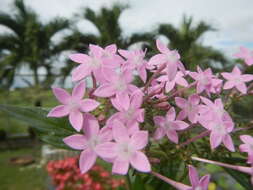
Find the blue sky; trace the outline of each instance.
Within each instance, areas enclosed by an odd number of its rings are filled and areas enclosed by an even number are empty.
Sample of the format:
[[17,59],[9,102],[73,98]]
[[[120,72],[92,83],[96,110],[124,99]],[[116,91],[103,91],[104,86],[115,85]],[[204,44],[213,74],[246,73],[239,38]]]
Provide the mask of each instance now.
[[[26,3],[40,14],[41,18],[45,22],[56,16],[62,16],[67,18],[71,18],[75,14],[80,12],[84,7],[89,7],[97,11],[102,6],[110,6],[115,2],[119,2],[129,4],[130,8],[123,13],[120,19],[120,23],[124,31],[124,35],[128,35],[134,32],[143,31],[149,31],[156,28],[159,23],[171,23],[178,26],[182,18],[183,14],[190,15],[194,17],[195,22],[202,20],[213,25],[218,30],[215,32],[208,32],[202,40],[201,38],[202,43],[212,46],[223,51],[230,58],[234,52],[237,51],[239,46],[244,46],[253,49],[253,0],[179,0],[175,1],[169,0],[90,0],[25,0]],[[79,29],[84,32],[96,32],[95,27],[90,23],[86,21],[82,21],[77,24]],[[12,0],[0,0],[1,11],[12,11],[11,6]],[[4,28],[0,27],[0,32],[6,32]]]

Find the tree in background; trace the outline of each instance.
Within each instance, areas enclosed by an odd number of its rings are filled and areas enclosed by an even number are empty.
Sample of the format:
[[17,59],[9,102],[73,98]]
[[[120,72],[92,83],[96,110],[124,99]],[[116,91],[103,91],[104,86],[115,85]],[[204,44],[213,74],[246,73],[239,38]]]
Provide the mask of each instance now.
[[[110,8],[102,7],[98,13],[89,8],[85,8],[84,14],[81,16],[85,19],[92,23],[97,29],[99,34],[97,35],[90,33],[83,33],[75,29],[72,34],[66,37],[64,42],[62,44],[62,48],[68,47],[78,52],[87,52],[88,44],[92,43],[93,44],[98,44],[103,47],[113,43],[117,44],[118,48],[125,49],[134,44],[140,42],[149,44],[148,43],[154,39],[154,33],[135,33],[128,37],[123,36],[123,31],[120,25],[119,20],[124,10],[125,10],[129,7],[119,4],[115,4]],[[67,64],[65,68],[64,67],[62,71],[64,76],[63,81],[65,80],[65,77],[69,75],[73,67],[73,64]]]
[[184,16],[181,24],[179,28],[175,28],[172,24],[161,24],[158,29],[158,35],[163,35],[168,38],[170,48],[178,50],[181,56],[181,59],[187,69],[195,69],[196,66],[199,65],[204,68],[209,67],[216,69],[213,63],[221,63],[223,68],[227,62],[226,58],[224,57],[223,53],[209,46],[205,46],[200,42],[201,36],[202,38],[205,33],[216,30],[210,25],[202,21],[193,26],[193,18]]
[[[27,80],[25,81],[31,86],[43,85],[44,87],[48,87],[54,80],[54,75],[52,69],[52,63],[62,50],[59,46],[59,43],[54,43],[52,39],[56,34],[69,27],[69,21],[62,18],[55,18],[47,23],[43,23],[39,20],[39,16],[31,9],[24,4],[23,0],[15,0],[14,3],[15,13],[11,13],[0,12],[0,25],[4,26],[11,30],[12,32],[0,34],[0,85],[4,88],[8,88],[12,85],[17,72],[23,65],[27,66],[31,69],[33,78],[33,83]],[[46,70],[46,74],[45,78],[42,82],[39,77],[38,69],[42,67]]]

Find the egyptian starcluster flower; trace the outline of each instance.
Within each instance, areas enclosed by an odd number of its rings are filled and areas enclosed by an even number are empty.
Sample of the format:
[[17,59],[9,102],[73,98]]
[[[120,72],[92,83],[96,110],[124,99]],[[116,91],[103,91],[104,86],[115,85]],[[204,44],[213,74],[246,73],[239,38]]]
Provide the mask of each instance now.
[[200,112],[199,121],[202,125],[202,126],[211,131],[210,138],[210,140],[211,148],[214,149],[220,145],[222,141],[227,149],[228,148],[231,151],[235,151],[234,146],[232,139],[230,135],[234,128],[234,123],[231,118],[229,114],[224,110],[224,107],[221,99],[216,99],[213,104],[213,102],[206,98],[202,97],[201,98],[201,99],[204,104],[204,105],[199,106]]
[[226,79],[227,79],[227,82],[225,83],[223,88],[226,89],[230,89],[234,87],[242,93],[245,94],[247,93],[247,85],[246,87],[245,83],[253,80],[253,75],[249,74],[242,74],[240,70],[236,65],[231,73],[225,72],[221,73],[222,76]]
[[244,47],[240,47],[240,51],[237,53],[233,55],[236,57],[244,60],[245,64],[249,66],[253,65],[253,51],[251,51],[248,49]]
[[[222,142],[230,152],[236,151],[230,134],[236,133],[234,120],[225,109],[231,97],[239,92],[223,93],[223,89],[227,90],[236,87],[241,93],[246,94],[247,90],[245,83],[253,80],[252,75],[242,73],[238,67],[234,67],[232,73],[221,73],[222,77],[226,80],[223,87],[223,81],[218,74],[213,74],[210,68],[203,70],[198,66],[197,72],[185,70],[177,50],[170,50],[157,39],[156,44],[159,53],[149,59],[145,59],[146,51],[138,50],[118,50],[115,44],[102,48],[96,45],[89,45],[89,51],[86,55],[78,53],[70,55],[70,59],[79,64],[72,72],[72,80],[76,83],[71,95],[66,91],[60,88],[53,88],[53,92],[61,104],[50,111],[48,117],[62,117],[69,116],[70,123],[79,133],[63,138],[64,143],[73,149],[80,150],[79,166],[82,173],[88,172],[94,165],[98,157],[112,164],[112,173],[126,175],[131,167],[140,172],[150,173],[164,179],[164,176],[154,173],[157,167],[152,168],[152,160],[157,159],[156,165],[162,162],[166,154],[166,158],[173,152],[173,156],[183,152],[179,149],[193,142],[210,134],[210,144],[213,152]],[[180,190],[206,190],[210,179],[209,175],[199,178],[193,166],[189,166],[190,186],[167,180],[167,182]],[[245,143],[240,146],[240,151],[248,153],[248,162],[253,163],[252,138],[244,134],[240,139]],[[85,94],[86,89],[85,84],[86,80],[92,80],[93,87]],[[167,145],[175,147],[176,151],[165,150]],[[196,132],[202,130],[204,134],[193,136]],[[141,81],[135,80],[137,76]],[[157,152],[163,154],[156,155]],[[103,119],[99,118],[102,114]]]

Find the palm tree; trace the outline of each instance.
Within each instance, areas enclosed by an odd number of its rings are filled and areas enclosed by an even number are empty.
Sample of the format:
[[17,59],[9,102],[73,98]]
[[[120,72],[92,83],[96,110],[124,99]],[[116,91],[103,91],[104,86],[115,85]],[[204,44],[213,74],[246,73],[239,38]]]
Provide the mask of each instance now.
[[[24,65],[29,67],[33,73],[34,84],[30,84],[36,86],[41,84],[48,86],[53,80],[52,66],[52,62],[63,49],[58,47],[60,43],[55,43],[51,40],[57,33],[69,27],[69,23],[66,19],[60,18],[54,18],[49,22],[44,24],[40,21],[38,15],[24,4],[23,0],[15,0],[14,3],[15,13],[11,14],[0,12],[0,25],[5,26],[12,31],[9,33],[0,34],[0,83],[2,87],[10,87],[13,83],[15,75],[20,68],[20,67]],[[40,67],[46,68],[46,73],[45,80],[40,81],[38,71]]]
[[220,51],[216,50],[211,47],[203,45],[200,40],[206,32],[212,31],[216,30],[211,26],[202,21],[193,26],[193,18],[184,16],[181,25],[177,30],[173,25],[169,24],[161,24],[158,29],[158,34],[163,35],[168,38],[170,48],[178,50],[181,56],[182,61],[185,65],[187,69],[195,69],[196,65],[199,65],[203,67],[212,67],[215,69],[214,63],[220,63],[224,66],[227,62],[226,58],[224,56]]
[[[93,44],[97,44],[101,46],[104,46],[115,43],[118,47],[122,49],[126,49],[130,46],[136,43],[141,42],[144,44],[149,44],[154,38],[154,33],[135,33],[128,37],[123,36],[123,32],[119,22],[120,17],[124,10],[125,10],[129,7],[127,6],[115,4],[110,8],[102,7],[98,13],[94,12],[91,8],[86,8],[82,17],[83,18],[91,22],[97,29],[99,34],[97,35],[89,33],[83,33],[77,30],[74,30],[73,34],[65,38],[65,42],[62,45],[63,49],[66,46],[76,51],[81,52],[86,52],[88,48],[88,44],[92,43]],[[63,72],[65,76],[69,75],[73,64],[68,64],[64,69],[63,67]]]

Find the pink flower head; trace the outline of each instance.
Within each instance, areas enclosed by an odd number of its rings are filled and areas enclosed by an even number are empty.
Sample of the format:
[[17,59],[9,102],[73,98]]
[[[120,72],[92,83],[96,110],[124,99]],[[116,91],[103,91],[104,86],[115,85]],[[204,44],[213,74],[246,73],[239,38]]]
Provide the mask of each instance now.
[[121,105],[121,107],[127,110],[129,108],[130,100],[130,99],[129,95],[134,91],[138,89],[137,87],[131,84],[133,78],[131,70],[126,69],[119,73],[117,73],[112,70],[106,70],[106,72],[104,72],[104,74],[106,81],[102,84],[95,90],[93,94],[96,96],[101,97],[112,97],[114,96]]
[[157,81],[161,82],[165,82],[165,88],[166,92],[170,92],[175,86],[177,84],[181,86],[187,87],[189,85],[187,81],[184,78],[184,74],[180,71],[178,71],[174,79],[170,80],[169,79],[167,75],[163,75],[158,78],[157,77]]
[[167,66],[166,68],[169,80],[173,80],[177,73],[178,69],[179,69],[183,72],[185,72],[185,69],[183,65],[180,61],[180,57],[179,53],[175,50],[170,50],[162,43],[158,40],[156,40],[156,45],[158,49],[160,52],[160,54],[158,54],[152,57],[151,58],[148,63],[149,66],[156,66],[158,67],[164,64],[168,65]]
[[197,67],[197,71],[199,72],[190,72],[189,74],[197,83],[197,93],[199,94],[203,92],[204,91],[206,91],[207,94],[210,95],[210,93],[215,93],[219,92],[218,87],[220,87],[222,80],[218,79],[217,78],[216,76],[212,74],[212,70],[209,68],[204,71],[199,67]]
[[130,126],[134,124],[135,123],[140,123],[144,121],[144,109],[141,108],[142,103],[144,94],[143,93],[141,90],[137,90],[131,94],[130,99],[130,103],[127,109],[124,109],[121,105],[116,98],[112,98],[111,101],[114,106],[119,112],[118,112],[114,114],[114,118],[115,118],[123,122],[126,126]]
[[249,135],[242,135],[240,136],[241,142],[242,140],[244,144],[240,145],[239,148],[241,152],[247,152],[248,154],[248,159],[247,163],[252,164],[253,166],[253,137]]
[[85,118],[83,127],[85,132],[85,134],[84,135],[78,134],[69,136],[63,139],[64,143],[71,147],[72,148],[78,150],[82,150],[80,157],[79,164],[80,169],[82,173],[84,173],[88,171],[95,163],[97,157],[96,148],[98,145],[103,143],[108,142],[112,139],[112,135],[110,131],[103,127],[100,131],[98,122],[96,118],[90,114],[84,114],[84,118]]
[[187,117],[190,122],[192,123],[196,123],[198,120],[199,111],[199,107],[200,97],[196,94],[192,94],[188,99],[188,100],[185,99],[180,97],[176,97],[175,99],[176,105],[182,109],[179,113],[178,118],[178,119],[183,120]]
[[147,145],[148,141],[148,131],[136,131],[130,138],[127,129],[120,121],[114,121],[115,125],[112,129],[113,139],[114,137],[115,142],[108,142],[97,146],[96,150],[99,155],[100,156],[105,159],[113,159],[113,166],[112,171],[113,173],[125,175],[128,172],[129,164],[134,168],[142,172],[151,172],[151,167],[147,157],[141,150]]
[[243,61],[249,66],[253,65],[253,51],[251,51],[248,49],[244,47],[240,47],[240,51],[238,53],[234,54],[234,58],[235,57],[245,60]]
[[242,93],[245,94],[247,93],[247,85],[246,87],[245,82],[249,82],[249,81],[253,80],[253,75],[249,74],[243,74],[242,76],[240,69],[236,66],[232,69],[234,70],[230,73],[224,72],[220,74],[224,77],[224,78],[228,80],[224,85],[223,89],[230,89],[234,87]]
[[83,121],[84,121],[82,112],[89,112],[94,110],[98,107],[100,103],[92,99],[82,99],[85,93],[85,82],[81,82],[75,86],[73,90],[71,95],[66,91],[64,89],[58,88],[53,88],[53,92],[59,102],[63,104],[55,107],[48,113],[48,117],[63,117],[69,115],[69,120],[72,126],[78,131],[80,131],[83,125]]
[[126,62],[125,67],[128,69],[136,69],[140,77],[143,81],[145,83],[147,78],[147,74],[146,67],[147,62],[145,59],[144,61],[145,53],[147,53],[141,50],[135,50],[131,51],[123,50],[119,50],[119,52],[122,56],[126,58],[127,61]]
[[90,50],[89,55],[78,53],[70,55],[69,58],[73,61],[80,64],[80,65],[73,70],[72,75],[72,79],[73,81],[77,81],[82,79],[85,78],[93,73],[96,78],[100,83],[104,80],[103,77],[102,73],[101,73],[103,69],[109,69],[107,68],[113,69],[117,67],[118,67],[117,61],[112,61],[113,56],[114,58],[114,53],[116,53],[116,47],[114,46],[109,47],[105,50],[99,46],[90,44],[89,47]]
[[155,132],[154,138],[158,140],[159,139],[160,139],[166,135],[171,141],[177,144],[178,142],[178,135],[176,131],[185,129],[189,126],[186,122],[178,120],[176,120],[176,113],[174,107],[171,107],[169,111],[167,113],[165,117],[159,116],[155,116],[154,119],[155,125],[159,126],[158,127]]
[[192,166],[190,165],[188,166],[189,170],[189,176],[192,187],[189,189],[187,190],[208,190],[208,186],[210,179],[210,175],[206,175],[200,178],[202,179],[199,179],[198,173],[196,169]]

